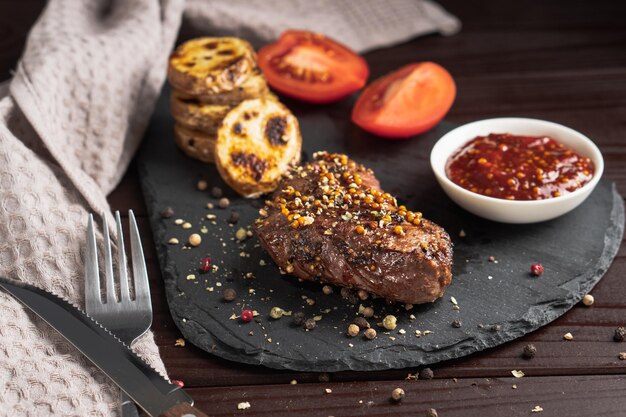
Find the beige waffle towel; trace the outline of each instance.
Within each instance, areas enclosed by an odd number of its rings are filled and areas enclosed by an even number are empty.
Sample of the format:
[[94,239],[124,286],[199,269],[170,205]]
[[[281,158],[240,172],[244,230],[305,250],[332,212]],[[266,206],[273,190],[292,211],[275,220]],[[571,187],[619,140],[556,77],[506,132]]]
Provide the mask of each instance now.
[[[83,253],[87,212],[105,213],[113,223],[106,197],[117,185],[137,148],[164,79],[167,57],[173,46],[185,6],[182,0],[147,0],[101,1],[52,0],[30,33],[25,52],[10,83],[0,86],[0,275],[33,283],[79,304],[83,303]],[[216,34],[227,33],[269,40],[288,27],[306,28],[326,33],[361,51],[405,40],[423,33],[452,33],[459,29],[459,22],[433,3],[418,0],[374,1],[237,0],[221,1],[190,0],[187,6],[187,20],[200,32]],[[58,335],[9,296],[0,292],[0,416],[110,416],[118,413],[119,391],[110,381]],[[159,369],[164,369],[150,332],[137,344],[136,351]]]

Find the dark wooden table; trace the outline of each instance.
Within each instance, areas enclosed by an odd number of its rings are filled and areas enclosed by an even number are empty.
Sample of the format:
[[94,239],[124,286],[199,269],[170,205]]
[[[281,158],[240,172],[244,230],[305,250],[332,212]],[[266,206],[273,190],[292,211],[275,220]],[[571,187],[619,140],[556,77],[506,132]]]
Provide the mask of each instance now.
[[[171,378],[182,380],[200,408],[215,416],[240,414],[274,416],[426,415],[427,408],[436,408],[441,416],[528,416],[536,405],[543,407],[542,416],[626,416],[626,361],[618,359],[618,353],[626,351],[626,344],[612,341],[613,328],[626,325],[626,251],[623,244],[609,272],[594,289],[595,303],[591,308],[576,306],[561,318],[526,337],[485,352],[435,366],[434,380],[405,381],[405,377],[416,369],[364,373],[342,372],[331,374],[280,372],[261,367],[246,366],[221,360],[189,345],[183,348],[173,346],[180,334],[169,315],[136,170],[133,164],[121,183],[108,199],[114,211],[132,208],[139,214],[150,272],[154,310],[153,332]],[[432,59],[449,69],[457,83],[458,97],[447,119],[458,123],[496,116],[527,116],[550,120],[570,126],[594,139],[603,153],[606,163],[605,178],[616,182],[621,193],[626,195],[626,1],[600,1],[504,2],[496,0],[440,1],[463,21],[463,32],[452,37],[429,36],[388,49],[379,50],[366,55],[374,78],[406,63]],[[22,51],[26,32],[41,9],[42,1],[0,1],[0,79],[6,79]],[[400,386],[408,393],[400,405],[389,402],[391,390]],[[530,342],[537,347],[537,356],[531,360],[521,359],[522,348]],[[510,375],[512,369],[522,369],[527,376],[517,380]],[[251,410],[237,411],[238,402],[250,401]],[[574,341],[563,342],[564,333],[574,333]],[[332,389],[332,394],[324,394],[325,387]]]

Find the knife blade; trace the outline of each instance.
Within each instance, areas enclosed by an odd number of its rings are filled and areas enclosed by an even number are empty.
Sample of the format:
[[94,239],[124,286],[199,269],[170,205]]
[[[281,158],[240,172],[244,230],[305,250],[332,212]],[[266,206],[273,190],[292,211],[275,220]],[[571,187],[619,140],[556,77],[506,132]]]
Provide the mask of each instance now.
[[51,293],[28,284],[0,277],[0,286],[49,324],[99,368],[150,416],[182,417],[188,415],[192,417],[207,417],[202,412],[192,407],[194,401],[181,388],[169,382],[154,369],[135,354],[124,344],[107,330],[78,308],[67,301]]

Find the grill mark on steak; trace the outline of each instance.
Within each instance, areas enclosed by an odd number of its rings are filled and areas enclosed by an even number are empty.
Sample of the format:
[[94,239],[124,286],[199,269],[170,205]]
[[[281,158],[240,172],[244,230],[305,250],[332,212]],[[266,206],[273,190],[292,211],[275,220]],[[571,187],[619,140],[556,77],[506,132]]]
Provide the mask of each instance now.
[[289,172],[262,212],[266,216],[256,221],[256,231],[262,245],[281,268],[304,280],[315,280],[340,286],[362,289],[393,301],[413,304],[431,302],[442,296],[452,277],[452,244],[445,230],[402,206],[398,206],[395,198],[383,192],[372,171],[350,160],[344,155],[319,153],[314,156],[314,161]]

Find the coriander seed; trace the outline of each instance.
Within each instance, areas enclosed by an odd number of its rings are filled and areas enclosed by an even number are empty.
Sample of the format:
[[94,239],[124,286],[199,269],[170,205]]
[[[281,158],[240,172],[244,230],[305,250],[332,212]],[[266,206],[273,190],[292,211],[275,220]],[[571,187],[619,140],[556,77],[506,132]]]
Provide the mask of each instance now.
[[219,208],[224,209],[229,207],[230,203],[229,199],[224,197],[219,200],[218,205]]
[[347,333],[350,337],[354,337],[358,335],[360,331],[360,327],[355,324],[351,324],[348,326]]
[[367,291],[363,290],[358,290],[357,295],[360,300],[364,301],[368,299],[369,298],[369,294]]
[[595,300],[594,297],[590,294],[586,294],[582,299],[582,303],[586,306],[592,306]]
[[323,294],[328,295],[332,294],[333,293],[333,289],[332,287],[328,285],[324,285],[322,288],[322,290]]
[[273,307],[270,311],[270,317],[273,319],[279,319],[283,316],[284,312],[280,307]]
[[365,307],[362,312],[363,317],[368,318],[370,318],[374,316],[374,312],[373,308],[369,307]]
[[401,401],[404,396],[405,396],[405,391],[402,389],[400,388],[396,388],[392,391],[391,396],[392,400],[397,402]]
[[202,241],[202,239],[200,235],[195,233],[191,235],[190,234],[188,241],[191,246],[196,247],[200,245]]
[[391,315],[387,315],[383,320],[383,327],[388,330],[392,330],[396,328],[397,326],[397,319],[395,316]]
[[208,188],[208,184],[207,181],[203,180],[199,180],[196,185],[196,186],[199,191],[204,191]]
[[376,338],[377,334],[376,330],[372,328],[369,328],[365,330],[364,334],[367,339],[371,340]]

